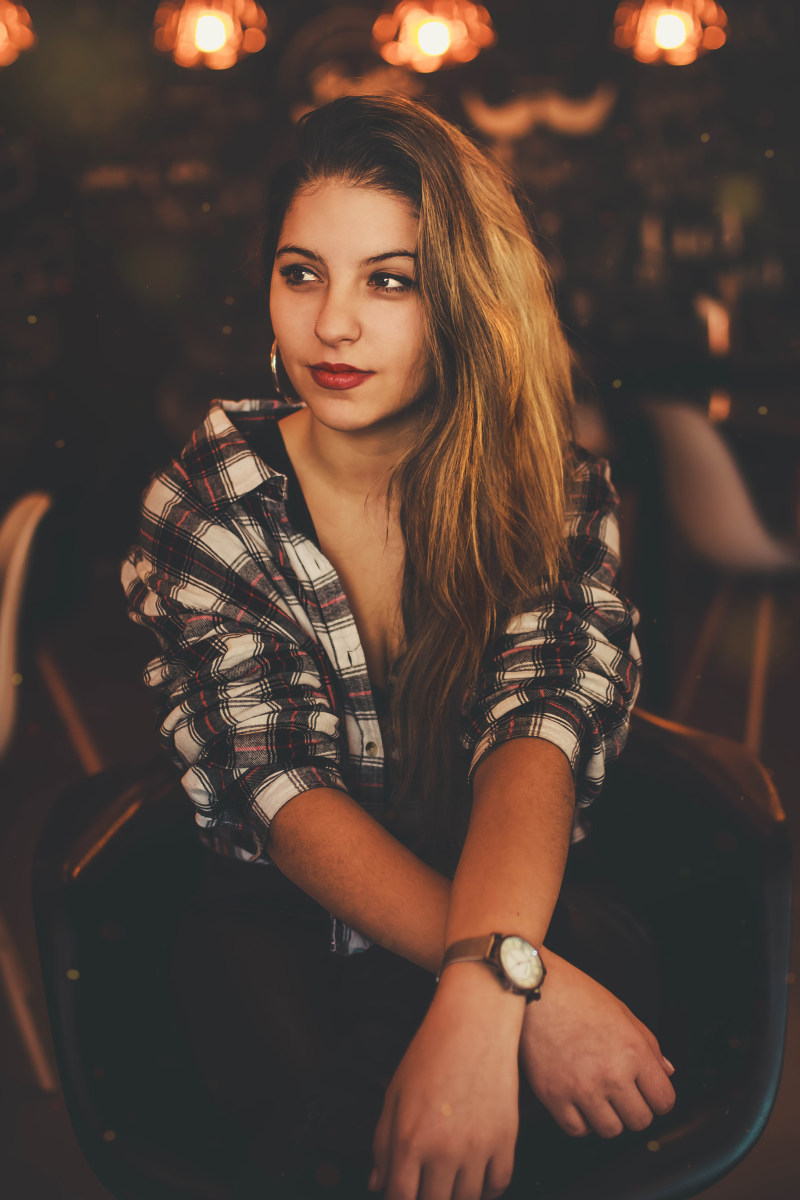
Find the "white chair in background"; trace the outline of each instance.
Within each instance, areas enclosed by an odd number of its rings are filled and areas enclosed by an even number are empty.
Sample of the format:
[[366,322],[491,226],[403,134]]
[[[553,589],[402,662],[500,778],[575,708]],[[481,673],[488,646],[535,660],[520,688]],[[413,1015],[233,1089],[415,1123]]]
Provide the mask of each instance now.
[[[42,492],[30,492],[15,501],[0,524],[0,761],[9,749],[16,724],[19,683],[17,663],[21,608],[34,539],[42,519],[52,506],[52,497]],[[88,775],[102,770],[105,765],[60,669],[46,645],[38,645],[34,653],[35,665],[68,736],[72,749]]]
[[670,715],[674,721],[686,722],[697,685],[731,600],[736,578],[758,582],[759,589],[745,728],[744,745],[757,756],[760,748],[774,601],[774,585],[781,579],[800,574],[800,546],[775,539],[761,521],[739,468],[720,433],[701,410],[683,401],[649,401],[644,408],[655,429],[663,464],[667,509],[673,523],[695,555],[723,575],[699,632],[686,669],[676,692]]
[[52,505],[52,498],[44,492],[30,492],[15,501],[0,524],[0,760],[4,757],[10,745],[16,723],[18,690],[17,665],[18,639],[22,602],[34,538],[41,521]]
[[[17,662],[21,611],[34,539],[42,519],[52,506],[52,497],[45,492],[31,492],[15,500],[0,525],[0,760],[11,746],[17,716],[19,685]],[[38,1085],[43,1091],[57,1091],[58,1084],[34,1017],[30,1000],[32,990],[25,969],[3,913],[0,910],[0,973],[6,992],[11,1013]]]

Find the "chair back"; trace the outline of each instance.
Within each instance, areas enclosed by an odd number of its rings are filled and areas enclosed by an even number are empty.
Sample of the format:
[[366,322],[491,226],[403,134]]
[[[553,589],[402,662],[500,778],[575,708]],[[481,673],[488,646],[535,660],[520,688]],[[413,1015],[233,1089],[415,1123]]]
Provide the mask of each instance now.
[[669,511],[683,536],[696,554],[712,565],[737,572],[770,573],[800,570],[800,552],[797,547],[784,545],[772,536],[761,521],[740,470],[719,431],[699,409],[685,402],[649,401],[646,410],[656,430],[662,457]]
[[15,501],[0,524],[0,760],[4,756],[10,744],[16,723],[18,683],[16,678],[18,638],[22,602],[34,538],[41,521],[52,505],[52,497],[44,492],[30,492]]

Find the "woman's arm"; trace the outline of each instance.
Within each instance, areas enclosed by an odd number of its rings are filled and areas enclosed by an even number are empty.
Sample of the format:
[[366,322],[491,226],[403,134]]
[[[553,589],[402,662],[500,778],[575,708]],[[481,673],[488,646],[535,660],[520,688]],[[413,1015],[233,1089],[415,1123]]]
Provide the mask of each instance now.
[[[269,854],[278,867],[306,892],[378,943],[435,972],[440,966],[446,941],[487,931],[519,932],[541,945],[559,892],[571,826],[573,794],[571,771],[561,751],[545,741],[525,739],[510,742],[488,755],[476,772],[470,825],[453,884],[420,861],[347,797],[336,791],[307,792],[282,807],[270,824]],[[459,962],[446,968],[429,1010],[389,1085],[374,1143],[378,1187],[386,1185],[388,1196],[416,1196],[422,1179],[429,1196],[449,1200],[457,1176],[476,1195],[499,1196],[511,1180],[518,1123],[518,1058],[525,1007],[522,997],[506,993],[484,964]]]
[[485,756],[498,745],[517,738],[540,738],[560,747],[572,767],[578,810],[592,803],[601,790],[606,765],[618,756],[626,740],[630,712],[638,693],[640,658],[635,633],[639,613],[617,589],[619,558],[618,499],[610,478],[608,464],[578,451],[578,462],[569,487],[567,533],[568,559],[560,579],[550,593],[510,620],[486,655],[465,725],[465,747],[472,752],[470,779]]
[[[416,857],[345,793],[332,789],[316,789],[297,796],[278,811],[270,826],[268,848],[271,859],[284,874],[326,908],[382,946],[437,974],[447,945],[459,938],[496,930],[521,933],[538,946],[542,942],[558,895],[568,846],[572,809],[572,778],[566,761],[558,749],[536,738],[509,742],[488,756],[476,773],[473,807],[468,834],[451,891],[450,881]],[[491,974],[480,964],[455,964],[442,976],[482,980]],[[497,994],[507,1000],[506,994],[496,985]]]
[[[563,753],[551,743],[534,737],[505,742],[484,758],[476,770],[473,783],[473,802],[467,835],[453,882],[445,934],[446,947],[459,939],[496,931],[519,934],[538,947],[543,943],[560,889],[570,841],[574,801],[574,787],[571,769]],[[482,964],[453,964],[458,967]]]
[[335,789],[312,789],[297,796],[278,810],[269,828],[268,854],[283,874],[324,907],[375,942],[435,974],[441,965],[451,882],[417,857],[346,793]]
[[[612,994],[558,956],[542,950],[547,973],[540,1000],[526,1006],[522,997],[506,993],[483,963],[454,963],[445,970],[431,1006],[390,1082],[373,1142],[375,1168],[370,1187],[385,1188],[387,1200],[416,1196],[421,1186],[429,1200],[449,1200],[456,1192],[489,1200],[501,1195],[511,1182],[518,1127],[518,1058],[534,1090],[563,1129],[576,1137],[593,1130],[607,1138],[626,1128],[640,1130],[674,1105],[674,1095],[656,1038]],[[519,933],[541,946],[559,892],[571,831],[574,792],[570,768],[560,749],[540,739],[520,739],[502,745],[485,758],[475,772],[473,805],[467,836],[450,892],[442,946],[463,937],[492,932]],[[409,924],[419,918],[416,899],[409,913]]]
[[[186,471],[183,457],[153,479],[141,501],[139,539],[123,560],[121,576],[131,620],[155,635],[162,652],[145,667],[144,682],[156,691],[161,746],[173,762],[184,769],[182,783],[197,812],[197,821],[223,852],[240,857],[260,858],[272,817],[290,799],[313,789],[342,789],[346,744],[321,647],[312,639],[302,605],[291,606],[278,583],[281,568],[267,569],[274,546],[258,544],[248,533],[248,522],[232,523],[220,502],[197,493],[206,477]],[[213,437],[200,437],[202,462],[220,462],[226,452],[218,429]],[[225,473],[218,472],[214,488],[233,486]],[[220,432],[234,441],[235,431],[227,423]]]

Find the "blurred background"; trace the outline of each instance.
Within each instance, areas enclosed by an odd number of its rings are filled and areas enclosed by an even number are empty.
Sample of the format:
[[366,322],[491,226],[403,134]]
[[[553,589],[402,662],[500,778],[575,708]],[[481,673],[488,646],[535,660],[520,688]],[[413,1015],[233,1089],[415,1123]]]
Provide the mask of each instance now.
[[[28,9],[0,0],[0,340],[4,361],[0,398],[0,513],[33,490],[53,498],[31,556],[10,685],[17,711],[0,766],[0,896],[21,974],[48,1047],[30,899],[30,866],[43,819],[65,785],[108,765],[143,762],[157,753],[152,701],[139,676],[156,647],[126,620],[118,564],[135,534],[138,499],[151,474],[180,450],[214,398],[271,395],[266,297],[258,275],[257,244],[269,168],[300,114],[341,94],[399,91],[425,100],[474,135],[514,171],[531,202],[536,238],[552,270],[559,310],[579,363],[579,440],[610,459],[622,500],[626,588],[641,610],[645,708],[746,743],[762,757],[796,826],[800,563],[800,303],[796,114],[800,108],[800,14],[791,0],[726,0],[725,4],[492,0],[486,9],[467,3],[346,4],[323,0],[174,0],[31,0]],[[107,1197],[77,1150],[59,1093],[41,1091],[0,994],[0,1178],[11,1199]],[[791,974],[789,1034],[781,1092],[767,1131],[747,1160],[705,1194],[722,1200],[760,1196],[788,1200],[800,1186],[794,1126],[800,1100],[799,1006]]]

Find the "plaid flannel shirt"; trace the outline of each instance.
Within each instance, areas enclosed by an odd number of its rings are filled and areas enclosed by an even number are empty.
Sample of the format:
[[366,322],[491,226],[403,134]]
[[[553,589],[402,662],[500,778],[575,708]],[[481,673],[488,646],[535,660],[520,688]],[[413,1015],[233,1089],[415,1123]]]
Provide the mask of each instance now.
[[[220,853],[267,865],[269,824],[284,803],[312,788],[335,787],[344,790],[377,819],[387,823],[394,816],[385,804],[383,742],[358,631],[337,574],[316,544],[291,526],[286,511],[287,479],[255,454],[246,437],[264,418],[277,420],[294,409],[276,400],[216,401],[182,453],[152,479],[142,499],[139,543],[125,557],[121,572],[131,619],[155,633],[162,652],[144,668],[144,682],[156,690],[161,744],[183,772],[182,783],[195,808],[201,837]],[[577,786],[573,841],[583,837],[579,814],[601,790],[605,763],[620,754],[638,687],[639,654],[634,632],[639,615],[614,587],[618,568],[617,500],[606,463],[580,451],[567,511],[571,566],[548,601],[512,620],[485,656],[481,677],[464,712],[461,741],[470,761],[467,783],[491,749],[512,738],[537,736],[558,745],[571,763]],[[347,955],[369,947],[371,941],[332,915],[332,951]]]

